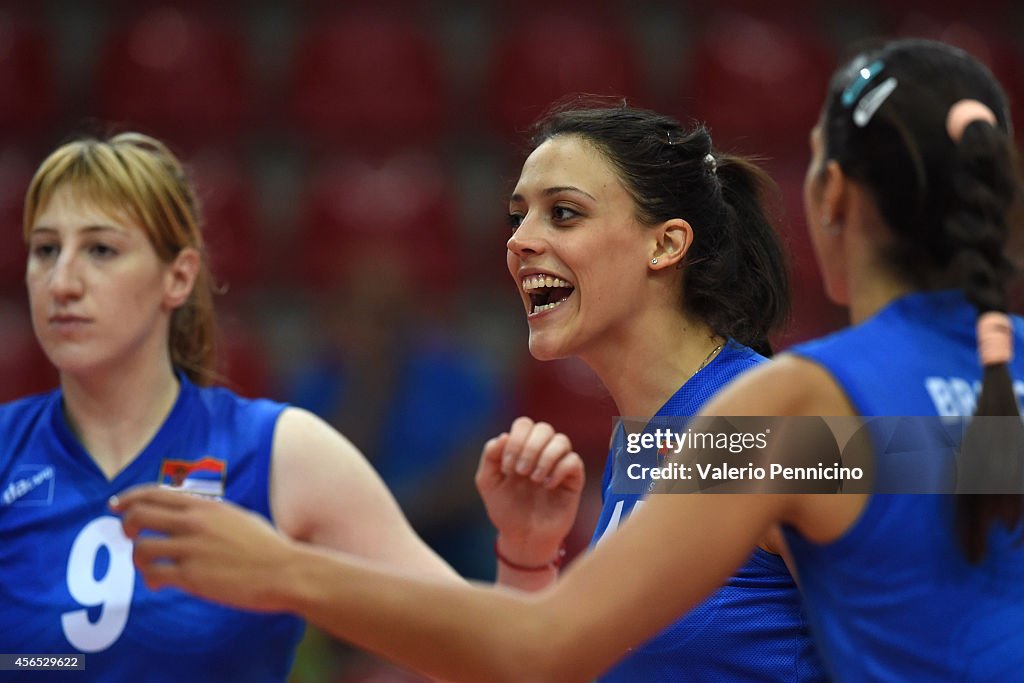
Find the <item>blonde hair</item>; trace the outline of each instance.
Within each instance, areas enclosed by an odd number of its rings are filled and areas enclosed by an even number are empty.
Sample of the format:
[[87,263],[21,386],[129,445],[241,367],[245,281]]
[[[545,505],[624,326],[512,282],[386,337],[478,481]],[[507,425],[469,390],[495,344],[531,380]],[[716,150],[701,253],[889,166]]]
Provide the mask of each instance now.
[[197,384],[210,385],[215,379],[215,344],[216,330],[213,306],[213,284],[200,227],[198,203],[180,162],[161,141],[142,134],[126,132],[107,139],[85,138],[62,145],[44,160],[34,175],[26,195],[22,231],[26,241],[38,215],[46,206],[59,186],[70,185],[86,200],[111,213],[125,212],[141,225],[160,259],[168,264],[185,248],[195,248],[201,256],[201,266],[192,291],[185,303],[172,312],[168,344],[173,364]]

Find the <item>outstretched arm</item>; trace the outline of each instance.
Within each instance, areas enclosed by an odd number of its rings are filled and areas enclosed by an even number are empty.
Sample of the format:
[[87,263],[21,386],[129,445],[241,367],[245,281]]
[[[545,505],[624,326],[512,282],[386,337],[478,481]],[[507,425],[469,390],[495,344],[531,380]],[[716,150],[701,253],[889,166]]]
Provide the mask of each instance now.
[[[123,511],[126,532],[135,539],[136,562],[150,587],[175,586],[201,596],[246,609],[295,612],[333,635],[424,673],[445,679],[492,681],[589,680],[615,662],[627,647],[644,641],[720,585],[747,556],[771,521],[780,517],[785,496],[657,495],[614,536],[567,572],[558,585],[534,597],[469,586],[436,583],[371,561],[352,558],[288,540],[257,516],[231,505],[155,488],[128,491],[115,506]],[[167,534],[138,536],[142,527]]]
[[[126,534],[135,539],[135,561],[150,587],[172,586],[241,608],[294,612],[334,635],[414,669],[441,678],[472,681],[588,681],[615,662],[631,646],[643,642],[717,588],[744,561],[772,523],[792,523],[815,540],[825,541],[846,529],[862,508],[863,498],[851,496],[668,494],[655,496],[599,548],[572,566],[555,586],[532,597],[473,586],[434,583],[370,561],[335,554],[288,540],[257,516],[227,504],[149,487],[125,493],[113,506],[122,512]],[[807,391],[799,375],[775,378],[757,369],[739,381],[755,395],[778,398],[788,391]],[[735,414],[744,404],[723,398],[716,402],[717,414]],[[760,408],[781,412],[792,407],[781,403]],[[820,396],[809,394],[811,405],[821,405]],[[139,536],[143,528],[159,533]]]

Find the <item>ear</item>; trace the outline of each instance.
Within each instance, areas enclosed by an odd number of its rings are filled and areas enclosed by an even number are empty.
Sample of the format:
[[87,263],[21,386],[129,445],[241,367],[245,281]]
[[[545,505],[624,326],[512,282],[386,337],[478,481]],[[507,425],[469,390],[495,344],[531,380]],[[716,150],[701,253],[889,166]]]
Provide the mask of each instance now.
[[169,310],[173,310],[185,303],[192,291],[201,266],[201,258],[199,252],[190,246],[182,249],[168,267],[165,276],[165,288],[164,303]]
[[836,227],[836,232],[840,232],[846,218],[848,193],[848,180],[838,163],[834,160],[830,160],[825,167],[823,175],[822,204],[822,211],[823,215],[819,218],[822,222]]
[[[679,218],[666,221],[655,228],[657,236],[649,261],[648,265],[653,271],[677,266],[683,259],[693,243],[693,229],[688,222]],[[653,259],[657,259],[657,263],[653,263]]]
[[813,238],[817,261],[829,299],[841,305],[849,305],[848,287],[849,283],[848,260],[850,237],[853,232],[850,219],[851,182],[835,161],[830,161],[822,171],[821,185],[820,216],[806,216],[816,224],[808,227],[816,233]]

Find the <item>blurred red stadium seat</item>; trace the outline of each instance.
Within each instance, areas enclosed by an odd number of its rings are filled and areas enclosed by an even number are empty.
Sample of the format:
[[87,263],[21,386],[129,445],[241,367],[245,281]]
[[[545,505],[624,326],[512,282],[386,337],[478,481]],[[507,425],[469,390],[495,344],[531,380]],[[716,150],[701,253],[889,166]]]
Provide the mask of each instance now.
[[694,47],[679,109],[682,121],[694,118],[708,122],[718,149],[736,147],[748,153],[774,153],[806,148],[807,133],[815,124],[835,59],[823,41],[816,26],[808,26],[796,20],[778,21],[741,13],[723,12],[712,17],[701,31]]
[[687,4],[695,15],[725,11],[734,11],[754,15],[784,17],[812,13],[822,7],[823,3],[819,0],[774,0],[768,3],[763,0],[690,0]]
[[950,0],[940,3],[933,0],[900,0],[900,2],[891,2],[884,0],[873,0],[865,4],[882,19],[884,30],[890,31],[898,24],[911,17],[925,17],[943,24],[980,19],[984,21],[993,20],[997,26],[1002,24],[1004,28],[1012,25],[1015,5],[1020,5],[1014,0]]
[[314,147],[325,143],[363,152],[388,152],[415,145],[430,145],[437,142],[443,130],[447,96],[440,49],[422,23],[407,15],[369,10],[352,10],[331,15],[308,26],[298,38],[296,52],[290,68],[290,124]]
[[571,439],[575,450],[585,461],[590,475],[595,476],[595,468],[603,468],[608,452],[614,417],[617,413],[616,406],[602,383],[584,362],[575,357],[566,359],[541,362],[528,357],[521,366],[515,391],[515,414],[528,416],[535,420],[548,422]]
[[219,318],[218,372],[225,380],[223,384],[243,396],[250,397],[262,397],[271,395],[272,387],[270,365],[267,350],[261,342],[262,338],[253,325],[243,322],[238,316],[221,314]]
[[34,170],[26,157],[18,151],[11,148],[0,149],[0,224],[3,230],[3,241],[6,246],[0,250],[0,296],[6,291],[16,296],[25,296],[24,279],[27,253],[22,235],[22,222],[24,198]]
[[[459,276],[461,242],[458,208],[454,201],[450,181],[437,159],[429,155],[406,153],[383,158],[345,157],[326,162],[313,173],[298,219],[299,239],[302,258],[294,264],[302,271],[296,275],[307,284],[317,288],[330,287],[342,282],[355,262],[361,262],[359,270],[364,271],[368,262],[402,261],[416,285],[424,291],[447,293]],[[388,272],[393,264],[381,272]]]
[[174,146],[191,147],[213,143],[222,145],[236,143],[245,131],[252,107],[245,43],[238,22],[230,22],[196,10],[170,5],[152,7],[117,24],[103,40],[99,50],[96,83],[96,109],[102,118],[123,127],[140,128],[164,138]]
[[627,98],[632,106],[645,106],[647,99],[641,53],[628,31],[623,31],[624,22],[591,8],[586,12],[547,8],[542,10],[513,13],[496,38],[485,86],[486,107],[494,129],[500,134],[517,139],[528,126],[555,102],[579,93]]
[[1020,131],[1024,123],[1024,51],[1021,47],[1020,37],[1011,30],[1012,23],[1009,9],[992,0],[988,0],[988,6],[983,2],[979,11],[966,15],[950,15],[949,10],[936,7],[922,10],[915,10],[904,8],[902,12],[888,17],[888,25],[893,35],[928,38],[952,44],[969,52],[989,67],[1006,90],[1016,131]]
[[37,23],[22,19],[16,13],[0,9],[0,92],[4,93],[0,99],[0,139],[17,140],[23,144],[30,140],[38,140],[49,132],[56,119],[58,98],[52,41],[48,33]]
[[217,285],[227,288],[228,296],[256,284],[266,276],[263,239],[259,215],[258,193],[245,167],[235,158],[216,150],[206,150],[190,157],[187,164],[198,195],[203,223],[203,232],[210,257],[212,269]]
[[47,390],[57,385],[57,375],[55,370],[39,347],[32,329],[27,310],[27,297],[21,300],[0,298],[0,337],[3,341],[0,350],[0,402],[9,401],[22,396]]

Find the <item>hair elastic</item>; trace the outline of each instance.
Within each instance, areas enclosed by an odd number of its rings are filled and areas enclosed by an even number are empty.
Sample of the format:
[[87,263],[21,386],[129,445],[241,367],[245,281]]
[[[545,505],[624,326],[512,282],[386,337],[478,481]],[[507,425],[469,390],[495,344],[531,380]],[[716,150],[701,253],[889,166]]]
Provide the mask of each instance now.
[[976,121],[983,121],[993,126],[997,125],[997,119],[991,108],[976,99],[961,99],[952,105],[947,115],[946,124],[947,131],[951,139],[955,142],[959,142],[967,126]]
[[1013,344],[1012,333],[1013,328],[1009,316],[1004,313],[992,311],[979,316],[977,323],[977,333],[979,358],[982,366],[990,366],[1008,363],[1012,357],[1012,348]]

